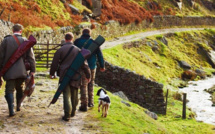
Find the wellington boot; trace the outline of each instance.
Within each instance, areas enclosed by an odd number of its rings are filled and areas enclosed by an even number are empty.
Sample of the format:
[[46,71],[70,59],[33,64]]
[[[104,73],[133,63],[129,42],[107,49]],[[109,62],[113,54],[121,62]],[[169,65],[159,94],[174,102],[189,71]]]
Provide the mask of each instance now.
[[16,95],[16,100],[17,104],[16,111],[20,111],[21,109],[20,110],[21,104],[20,102],[23,96],[23,94],[21,93],[17,94]]
[[5,97],[8,104],[9,113],[9,117],[11,117],[15,115],[14,110],[14,98],[13,93],[8,93],[10,94],[6,94]]
[[76,112],[76,110],[72,110],[71,117],[74,117]]
[[85,105],[83,105],[79,107],[79,111],[81,111],[86,112],[87,110],[87,106]]

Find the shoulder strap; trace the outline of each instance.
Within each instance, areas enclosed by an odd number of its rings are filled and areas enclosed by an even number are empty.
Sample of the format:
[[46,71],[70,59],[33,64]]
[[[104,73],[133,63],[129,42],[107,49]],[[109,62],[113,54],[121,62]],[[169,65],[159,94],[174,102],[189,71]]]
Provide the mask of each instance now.
[[62,60],[60,63],[60,64],[63,63],[63,62],[72,50],[74,47],[73,45],[69,50],[66,55]]
[[20,45],[20,43],[18,39],[14,34],[13,36],[16,41],[18,45],[19,47]]
[[90,39],[91,41],[91,38],[89,38],[84,44],[82,48],[84,48],[87,44]]

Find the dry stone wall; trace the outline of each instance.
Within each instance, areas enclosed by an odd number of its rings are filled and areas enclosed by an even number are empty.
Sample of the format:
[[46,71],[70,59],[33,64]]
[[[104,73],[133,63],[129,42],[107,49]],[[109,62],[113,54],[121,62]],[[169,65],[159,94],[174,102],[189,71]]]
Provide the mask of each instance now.
[[[107,21],[105,25],[101,25],[97,23],[92,23],[97,27],[93,30],[92,35],[92,37],[95,38],[99,35],[101,35],[106,38],[113,38],[115,37],[124,35],[129,32],[134,31],[142,31],[143,29],[150,28],[169,28],[177,26],[207,26],[215,26],[215,17],[203,17],[193,16],[195,17],[189,16],[184,17],[172,16],[154,16],[154,21],[151,23],[146,21],[142,21],[142,23],[138,24],[134,24],[134,23],[127,25],[120,25],[118,22],[114,21]],[[67,26],[69,27],[63,27],[59,29],[55,30],[49,30],[39,31],[31,33],[35,36],[39,44],[40,43],[47,43],[48,40],[49,42],[50,43],[59,44],[64,37],[65,32],[73,32],[75,37],[75,38],[79,37],[82,29],[87,27],[90,28],[92,24],[88,23],[84,23],[79,25],[75,27]],[[2,41],[3,37],[12,33],[11,28],[13,24],[10,22],[6,22],[2,20],[0,22],[1,31],[0,34],[0,41]]]
[[[101,35],[106,38],[113,38],[118,36],[122,36],[132,31],[142,31],[143,29],[150,28],[169,28],[177,26],[179,27],[188,26],[200,26],[198,27],[205,26],[215,26],[215,17],[202,17],[194,16],[196,17],[189,16],[185,17],[171,16],[154,16],[154,21],[151,23],[146,21],[142,21],[142,23],[138,24],[133,23],[128,25],[121,25],[117,22],[112,20],[107,22],[106,23],[105,25],[101,25],[97,23],[93,23],[96,27],[97,28],[93,29],[92,36],[94,38],[95,38],[99,35]],[[46,43],[48,39],[50,43],[60,43],[63,38],[64,38],[64,34],[67,32],[73,32],[75,37],[75,38],[79,37],[82,29],[88,27],[86,28],[91,28],[91,24],[89,23],[85,23],[79,25],[75,27],[64,27],[60,29],[56,30],[43,31],[39,31],[32,34],[36,36],[36,39],[37,37],[39,43]]]
[[4,21],[5,20],[0,20],[0,30],[1,28],[0,33],[0,41],[2,41],[5,36],[8,35],[12,34],[11,27],[12,29],[13,23]]
[[163,85],[154,81],[147,79],[142,75],[139,75],[134,72],[131,71],[117,66],[115,66],[107,62],[105,64],[106,70],[105,72],[101,72],[97,69],[95,83],[103,87],[109,91],[114,92],[122,91],[128,98],[131,101],[138,104],[143,107],[148,109],[151,111],[161,114],[165,114],[166,110],[166,104],[164,100],[163,89]]

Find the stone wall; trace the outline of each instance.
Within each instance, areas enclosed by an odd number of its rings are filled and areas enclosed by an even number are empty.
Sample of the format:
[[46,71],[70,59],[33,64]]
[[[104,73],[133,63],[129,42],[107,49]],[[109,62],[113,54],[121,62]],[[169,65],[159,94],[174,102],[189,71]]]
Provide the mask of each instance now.
[[[215,17],[200,17],[196,16],[194,17],[186,16],[188,17],[168,16],[154,16],[154,21],[151,23],[146,21],[142,21],[142,23],[138,24],[121,25],[117,22],[113,21],[109,21],[104,24],[106,25],[102,25],[95,23],[93,24],[97,27],[93,30],[92,35],[92,37],[95,38],[99,35],[101,35],[106,38],[113,38],[115,37],[124,35],[129,32],[134,31],[142,31],[143,29],[150,28],[169,28],[177,26],[182,26],[180,27],[187,26],[203,26],[201,25],[208,26],[215,26]],[[59,44],[61,41],[64,37],[65,32],[73,32],[76,38],[80,36],[80,31],[84,28],[88,27],[89,29],[91,26],[90,22],[89,24],[81,24],[75,27],[67,26],[69,27],[63,27],[57,30],[47,30],[34,32],[32,33],[36,38],[39,44],[40,43],[47,43],[48,39],[50,43]],[[9,22],[6,22],[1,20],[0,25],[2,29],[0,33],[0,41],[2,41],[3,37],[6,35],[11,34],[11,27],[13,24]]]
[[[128,33],[128,32],[137,31],[141,31],[148,28],[169,28],[179,26],[177,27],[190,26],[198,26],[200,27],[204,25],[205,26],[215,26],[215,17],[201,17],[195,16],[197,17],[191,17],[187,16],[187,17],[167,16],[155,16],[154,19],[155,20],[151,23],[146,21],[142,21],[142,23],[138,24],[121,25],[117,22],[113,21],[107,21],[105,25],[101,25],[96,23],[93,24],[97,27],[93,29],[92,36],[94,38],[95,38],[99,35],[101,35],[106,38],[113,38],[118,36],[122,36]],[[36,37],[40,43],[46,43],[48,39],[50,43],[60,43],[60,41],[64,38],[64,34],[69,31],[74,33],[75,37],[75,38],[80,36],[80,31],[84,28],[88,27],[89,29],[91,26],[90,22],[89,24],[82,24],[75,27],[64,27],[60,29],[57,30],[41,31],[33,33]]]
[[181,26],[179,27],[186,26],[215,26],[215,17],[208,17],[192,16],[187,16],[183,17],[175,16],[162,16],[164,17],[158,16],[154,16],[154,21],[152,25],[153,28],[163,28],[168,27]]
[[114,92],[123,91],[123,92],[129,99],[131,101],[138,104],[143,107],[148,109],[151,111],[161,114],[165,114],[166,110],[166,104],[164,100],[163,89],[163,85],[145,78],[143,75],[139,75],[133,72],[123,68],[116,66],[111,65],[110,63],[106,62],[105,64],[106,70],[105,72],[101,72],[97,70],[95,83],[102,87],[103,87],[109,91]]
[[0,41],[2,41],[5,36],[8,35],[12,34],[12,30],[11,32],[13,24],[14,23],[3,21],[4,20],[0,20],[0,30],[1,28],[0,33]]

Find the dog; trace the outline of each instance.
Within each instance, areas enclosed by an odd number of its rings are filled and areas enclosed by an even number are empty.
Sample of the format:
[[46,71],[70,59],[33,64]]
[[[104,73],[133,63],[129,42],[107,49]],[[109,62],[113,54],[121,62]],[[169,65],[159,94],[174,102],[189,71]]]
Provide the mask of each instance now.
[[98,112],[100,112],[100,106],[102,106],[102,117],[107,117],[109,107],[110,107],[111,102],[109,96],[108,96],[106,91],[102,88],[97,91],[97,95],[99,96],[99,99]]

